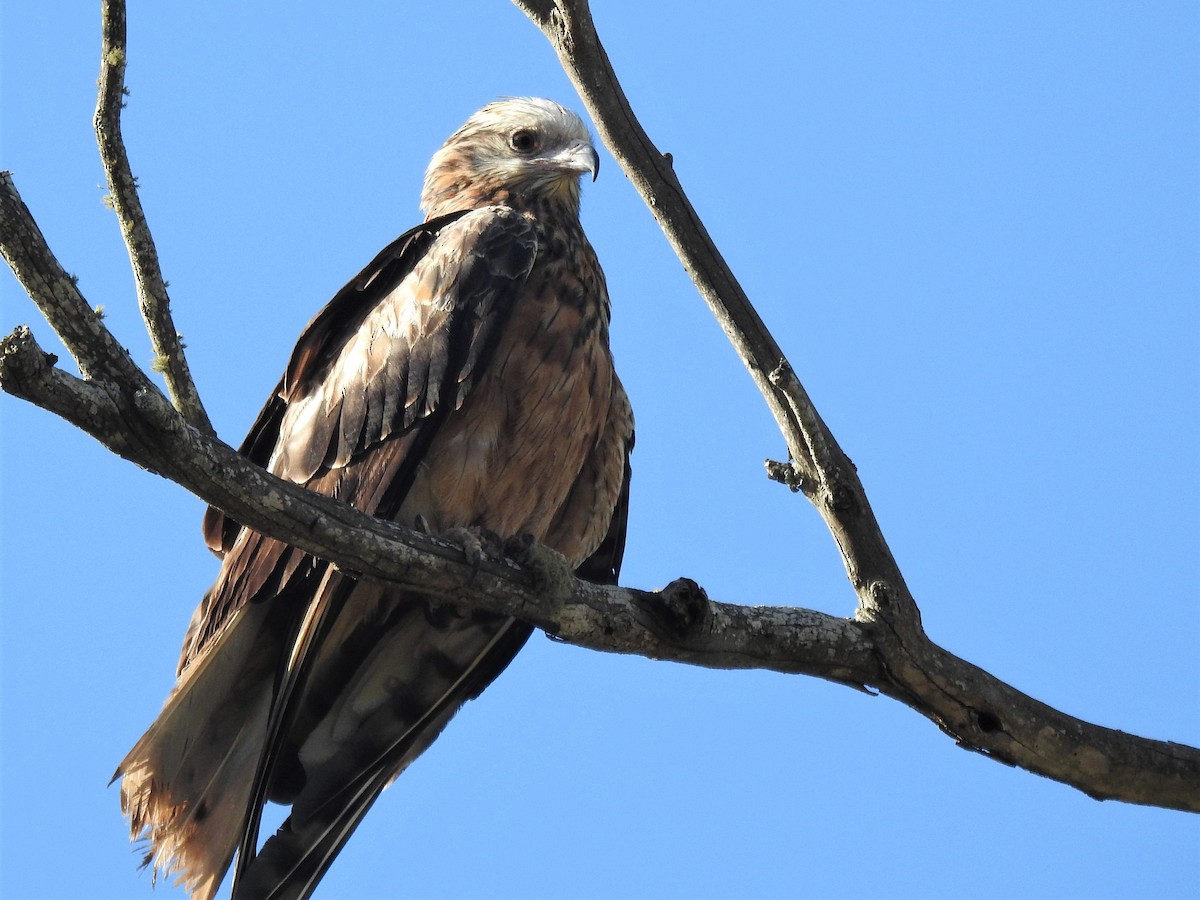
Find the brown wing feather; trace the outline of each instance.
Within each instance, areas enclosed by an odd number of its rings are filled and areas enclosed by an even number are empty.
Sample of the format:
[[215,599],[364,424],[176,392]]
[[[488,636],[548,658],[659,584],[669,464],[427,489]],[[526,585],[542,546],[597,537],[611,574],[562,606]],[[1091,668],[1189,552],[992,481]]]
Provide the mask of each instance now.
[[533,263],[537,243],[529,224],[510,209],[490,207],[472,212],[448,226],[402,282],[369,310],[358,326],[335,351],[300,368],[290,367],[283,391],[287,406],[280,424],[281,438],[268,467],[283,477],[304,484],[321,470],[342,468],[358,453],[440,410],[457,410],[472,387],[477,357],[489,355],[499,335],[498,325],[509,317],[518,290]]
[[[500,329],[533,262],[537,242],[527,222],[509,209],[491,207],[443,218],[405,233],[341,290],[304,331],[278,389],[264,407],[240,451],[275,474],[351,503],[361,510],[389,519],[404,498],[424,451],[445,414],[460,407],[473,386],[476,367],[493,352]],[[210,546],[217,542],[226,556],[236,549],[188,629],[180,670],[225,626],[230,616],[257,595],[281,591],[298,568],[315,577],[311,560],[290,546],[246,530],[210,508],[203,527]],[[350,461],[391,438],[404,438],[383,451],[387,463],[366,466],[346,479],[321,474],[344,469]],[[361,484],[363,472],[375,474],[373,484]]]
[[624,474],[621,487],[608,531],[597,550],[577,568],[576,573],[578,577],[597,584],[607,584],[616,585],[618,582],[625,549],[628,522],[631,476],[631,468],[629,457],[633,444],[632,434],[630,434],[624,466]]
[[[431,220],[405,232],[389,244],[352,279],[343,286],[302,331],[283,376],[256,418],[237,452],[265,468],[275,450],[288,396],[295,396],[301,385],[313,381],[336,351],[361,323],[366,313],[391,294],[411,272],[444,228],[466,214],[465,210]],[[221,557],[230,548],[241,526],[215,507],[209,507],[204,514],[203,531],[207,545]]]

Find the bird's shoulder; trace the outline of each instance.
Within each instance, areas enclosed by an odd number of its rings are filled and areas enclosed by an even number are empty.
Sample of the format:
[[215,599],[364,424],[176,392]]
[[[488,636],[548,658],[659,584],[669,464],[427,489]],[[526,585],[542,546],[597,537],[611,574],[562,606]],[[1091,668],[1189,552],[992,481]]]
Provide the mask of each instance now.
[[327,368],[358,332],[380,325],[386,327],[388,317],[407,310],[425,319],[439,319],[459,301],[495,286],[484,283],[482,276],[521,278],[527,273],[537,249],[536,231],[528,218],[506,206],[487,206],[455,212],[426,222],[402,234],[383,249],[360,272],[346,283],[304,329],[293,351],[283,378],[282,392],[286,401],[303,397],[327,372]]
[[[442,407],[458,407],[473,385],[473,375],[493,351],[500,323],[509,315],[538,253],[537,226],[531,218],[507,206],[495,205],[451,213],[410,229],[387,245],[318,312],[301,333],[283,375],[263,407],[238,452],[287,479],[304,484],[324,469],[344,466],[357,455],[388,438],[412,428]],[[204,532],[208,545],[219,554],[230,547],[240,526],[212,507],[205,515]]]

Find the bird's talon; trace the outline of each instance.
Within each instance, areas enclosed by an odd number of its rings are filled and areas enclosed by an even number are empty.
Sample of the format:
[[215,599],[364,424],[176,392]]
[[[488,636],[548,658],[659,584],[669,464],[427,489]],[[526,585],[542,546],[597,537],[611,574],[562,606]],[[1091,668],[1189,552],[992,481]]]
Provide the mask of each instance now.
[[470,528],[456,526],[442,532],[439,537],[455,545],[461,549],[465,559],[474,569],[478,569],[485,557],[484,545],[481,537]]
[[540,594],[560,599],[570,594],[575,578],[573,570],[563,555],[538,542],[531,535],[523,534],[505,541],[504,547],[506,554],[529,572],[533,577],[535,590]]
[[482,562],[489,558],[497,559],[506,556],[506,544],[494,532],[480,526],[454,526],[441,533],[440,537],[460,547],[467,561],[477,570]]

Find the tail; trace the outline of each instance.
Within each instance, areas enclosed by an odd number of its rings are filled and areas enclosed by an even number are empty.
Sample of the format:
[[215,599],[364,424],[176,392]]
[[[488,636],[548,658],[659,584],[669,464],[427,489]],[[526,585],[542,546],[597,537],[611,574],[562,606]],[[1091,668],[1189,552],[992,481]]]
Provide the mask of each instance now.
[[158,717],[118,766],[113,780],[121,778],[121,806],[130,823],[131,839],[148,843],[144,865],[152,866],[156,875],[173,876],[195,899],[211,900],[221,882],[236,848],[255,769],[262,751],[273,688],[274,662],[261,643],[268,604],[246,606],[207,652],[186,669]]
[[302,773],[291,796],[281,796],[278,783],[272,797],[291,804],[290,816],[254,857],[240,860],[233,893],[236,900],[301,900],[308,897],[382,790],[434,741],[464,702],[477,696],[507,665],[529,637],[531,627],[517,620],[444,608],[432,610],[422,598],[383,591],[374,586],[358,585],[348,608],[359,608],[373,594],[381,617],[340,616],[326,647],[339,649],[318,655],[290,746],[281,748],[281,754],[297,763],[286,768]]
[[[129,817],[132,838],[149,841],[145,864],[185,885],[193,899],[212,900],[240,848],[233,890],[235,900],[297,900],[308,897],[383,788],[431,744],[464,702],[477,696],[507,665],[529,637],[531,626],[513,619],[431,604],[425,598],[328,573],[318,592],[322,602],[335,599],[328,629],[319,626],[324,616],[305,616],[300,631],[279,619],[293,604],[247,603],[187,668],[158,718],[118,767],[123,812]],[[291,805],[289,818],[256,854],[258,813],[267,799]],[[315,641],[302,640],[311,617],[317,633]],[[281,660],[289,661],[281,681]]]

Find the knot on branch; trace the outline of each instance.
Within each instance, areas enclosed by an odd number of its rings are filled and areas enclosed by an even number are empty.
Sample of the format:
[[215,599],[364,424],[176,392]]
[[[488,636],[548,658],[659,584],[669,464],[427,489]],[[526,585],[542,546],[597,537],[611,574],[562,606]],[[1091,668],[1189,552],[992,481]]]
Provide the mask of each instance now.
[[993,734],[1003,729],[1003,724],[1000,718],[993,712],[986,710],[980,710],[976,709],[972,711],[972,716],[975,725],[979,731],[985,734]]
[[788,487],[793,493],[803,491],[807,482],[799,470],[792,461],[778,461],[767,458],[764,462],[768,478]]
[[554,35],[552,39],[563,52],[570,53],[573,48],[573,41],[566,12],[556,3],[546,17],[546,28]]
[[928,645],[930,641],[924,631],[920,610],[902,580],[893,583],[880,579],[858,587],[859,603],[853,619],[864,624],[880,624],[889,632],[903,642],[911,642],[911,646]]
[[777,388],[780,387],[785,378],[793,376],[794,374],[792,367],[786,358],[780,358],[777,364],[767,375],[769,383]]
[[858,590],[859,602],[854,618],[858,621],[864,623],[883,621],[888,621],[890,613],[894,612],[895,606],[892,593],[887,583],[880,581],[875,581]]
[[825,498],[825,504],[830,511],[839,515],[856,515],[862,510],[856,492],[850,487],[839,480],[827,485],[827,494]]
[[688,578],[678,578],[656,593],[648,595],[645,601],[645,607],[664,636],[673,639],[683,638],[689,634],[705,620],[709,612],[709,599],[704,589],[696,582]]
[[133,405],[145,420],[159,431],[172,435],[180,433],[186,426],[182,418],[157,389],[151,385],[137,389],[132,395]]
[[46,372],[57,364],[58,359],[56,355],[41,350],[28,327],[23,325],[16,327],[12,333],[0,340],[0,389],[18,396],[26,394],[30,385],[44,378]]

